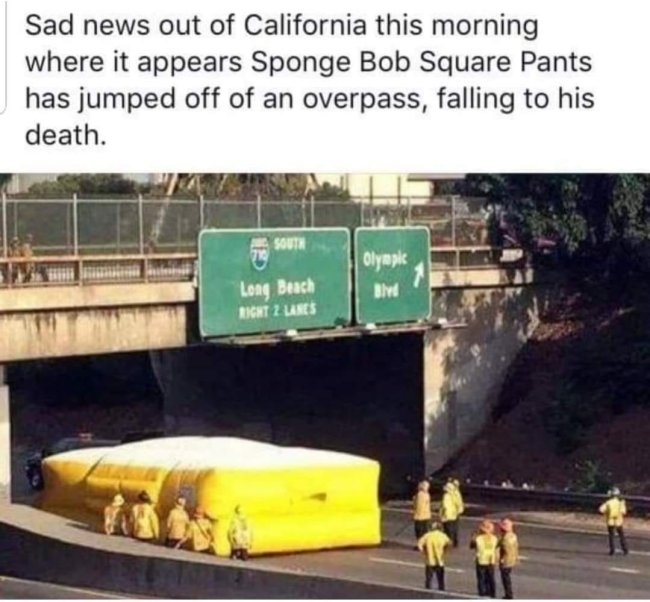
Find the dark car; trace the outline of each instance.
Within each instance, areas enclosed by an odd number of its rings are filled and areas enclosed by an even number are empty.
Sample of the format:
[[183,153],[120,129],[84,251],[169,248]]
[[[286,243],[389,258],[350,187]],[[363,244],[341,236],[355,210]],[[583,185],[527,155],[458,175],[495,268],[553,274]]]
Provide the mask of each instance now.
[[79,449],[102,447],[111,447],[119,445],[122,442],[118,440],[96,439],[90,435],[83,434],[75,437],[65,438],[60,440],[39,452],[34,453],[26,460],[25,469],[27,478],[32,489],[37,490],[41,490],[44,484],[42,470],[42,461],[46,458],[53,455]]

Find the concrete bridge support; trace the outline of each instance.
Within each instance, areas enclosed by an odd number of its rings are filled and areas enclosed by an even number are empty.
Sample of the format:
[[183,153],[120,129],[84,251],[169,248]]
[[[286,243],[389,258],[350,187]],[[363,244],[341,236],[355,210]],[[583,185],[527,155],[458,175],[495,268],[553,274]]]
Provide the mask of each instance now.
[[6,384],[6,368],[0,364],[0,503],[10,502],[11,490],[11,450],[10,407],[9,388]]
[[424,461],[427,473],[439,470],[488,425],[499,396],[508,368],[539,323],[539,313],[546,306],[550,291],[542,287],[517,287],[506,288],[453,289],[437,292],[439,306],[450,322],[464,323],[464,328],[428,332],[424,339],[424,364],[423,377],[424,399]]

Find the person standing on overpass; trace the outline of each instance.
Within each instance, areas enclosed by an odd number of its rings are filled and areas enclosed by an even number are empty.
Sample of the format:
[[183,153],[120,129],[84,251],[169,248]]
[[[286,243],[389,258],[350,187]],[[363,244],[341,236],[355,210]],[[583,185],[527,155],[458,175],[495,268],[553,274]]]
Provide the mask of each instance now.
[[423,480],[418,483],[418,489],[416,494],[413,499],[413,515],[414,529],[416,541],[419,541],[430,529],[432,515],[431,510],[431,498],[429,493],[430,485],[427,480]]
[[417,543],[418,549],[425,554],[425,589],[432,589],[432,583],[433,575],[435,574],[437,581],[439,591],[445,591],[445,567],[444,562],[445,550],[452,543],[447,535],[441,531],[438,523],[433,523],[430,528],[431,530],[420,538]]
[[608,532],[609,546],[609,555],[615,555],[615,535],[617,532],[620,542],[620,546],[625,556],[629,552],[623,528],[624,519],[627,512],[626,503],[621,497],[620,491],[616,486],[608,492],[609,499],[599,507],[599,511],[605,518]]
[[475,554],[477,585],[478,595],[482,597],[496,598],[495,567],[497,562],[498,552],[498,540],[494,533],[494,526],[492,522],[488,520],[483,520],[480,525],[478,531],[471,540],[470,548],[475,550]]
[[440,518],[444,531],[453,543],[454,547],[458,547],[458,533],[459,511],[454,485],[449,481],[443,488],[443,494],[440,506]]
[[513,599],[512,577],[511,576],[512,570],[519,561],[519,547],[517,535],[515,534],[512,521],[506,518],[499,523],[501,534],[499,541],[499,565],[502,583],[504,590],[504,599]]

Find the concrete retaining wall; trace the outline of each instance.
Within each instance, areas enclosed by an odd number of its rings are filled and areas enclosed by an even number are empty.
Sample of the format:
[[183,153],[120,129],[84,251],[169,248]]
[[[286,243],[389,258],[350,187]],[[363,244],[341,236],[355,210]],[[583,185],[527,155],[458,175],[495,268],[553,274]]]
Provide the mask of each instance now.
[[335,599],[415,599],[443,597],[431,592],[315,576],[256,569],[249,566],[226,566],[211,562],[197,562],[149,556],[139,555],[120,553],[76,545],[34,533],[0,521],[0,539],[2,546],[0,557],[0,574],[14,577],[58,584],[163,598],[294,599],[298,598]]
[[443,290],[438,292],[437,305],[450,322],[463,322],[464,328],[431,332],[425,337],[424,348],[424,449],[427,472],[438,470],[485,428],[500,392],[507,369],[538,324],[540,308],[545,305],[549,289],[541,287],[502,287],[481,289]]

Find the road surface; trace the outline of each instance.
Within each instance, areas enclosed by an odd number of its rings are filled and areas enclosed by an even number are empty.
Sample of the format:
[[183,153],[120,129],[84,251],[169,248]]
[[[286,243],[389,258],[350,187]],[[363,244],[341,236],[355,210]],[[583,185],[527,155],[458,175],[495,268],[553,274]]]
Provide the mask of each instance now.
[[[513,574],[516,597],[524,598],[583,599],[597,598],[622,599],[647,598],[650,591],[650,539],[627,537],[632,553],[625,558],[621,553],[610,558],[605,534],[594,533],[543,526],[515,525],[520,541],[522,561]],[[384,534],[392,533],[397,542],[386,544],[378,549],[338,551],[279,557],[255,561],[276,566],[371,581],[419,587],[423,582],[423,566],[420,554],[412,549],[411,526],[408,515],[399,510],[385,509]],[[449,591],[475,596],[475,577],[472,552],[469,548],[469,537],[479,520],[468,518],[461,522],[461,546],[448,555],[447,570],[447,586]],[[497,578],[498,598],[504,594]]]
[[4,576],[0,576],[0,599],[90,599],[105,600],[120,599],[122,596],[82,589],[72,588],[18,579]]
[[[650,537],[628,536],[631,555],[609,556],[605,530],[596,533],[582,530],[520,523],[516,527],[520,540],[522,561],[513,574],[516,597],[543,599],[645,599],[650,591]],[[409,510],[385,507],[383,514],[383,533],[387,543],[377,548],[331,551],[253,558],[248,563],[251,568],[276,567],[294,571],[395,586],[418,587],[423,586],[423,564],[421,554],[415,551]],[[473,554],[468,545],[471,532],[476,528],[479,518],[464,518],[461,523],[461,546],[450,552],[447,559],[447,585],[449,593],[462,597],[472,597],[476,594]],[[118,597],[108,593],[69,589],[8,579],[0,582],[0,598],[52,599],[63,598],[104,599]],[[123,541],[124,545],[138,554],[148,554],[149,545]],[[192,552],[175,552],[191,562]],[[504,593],[498,583],[498,598]],[[220,561],[239,565],[240,561]]]

